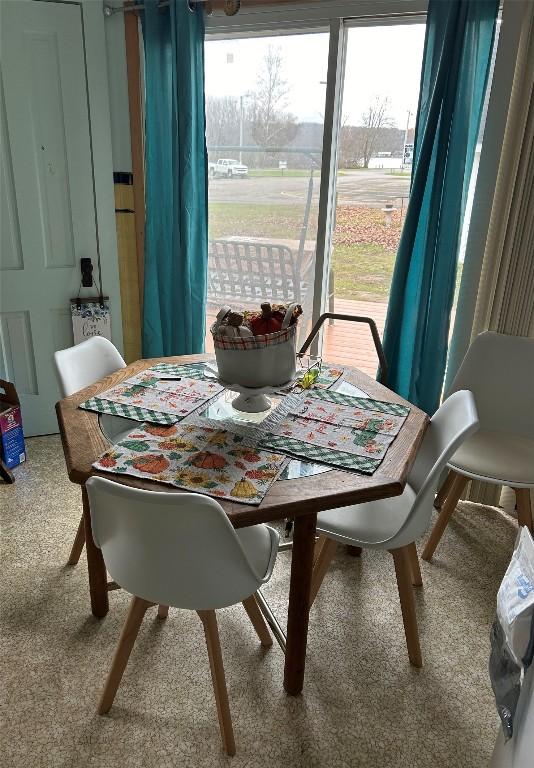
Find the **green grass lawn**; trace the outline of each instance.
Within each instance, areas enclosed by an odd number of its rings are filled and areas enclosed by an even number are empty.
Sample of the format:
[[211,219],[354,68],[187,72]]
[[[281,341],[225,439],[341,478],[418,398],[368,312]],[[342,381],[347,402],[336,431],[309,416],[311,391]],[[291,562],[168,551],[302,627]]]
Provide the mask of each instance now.
[[[304,213],[304,204],[294,205],[290,204],[220,203],[209,203],[209,231],[210,237],[215,238],[233,236],[243,236],[277,238],[299,240]],[[307,239],[314,239],[316,235],[317,208],[312,206],[308,230]]]
[[[283,170],[275,168],[277,169],[249,169],[248,175],[252,177],[277,177],[300,178],[309,178],[310,174],[310,171],[306,169],[287,169]],[[320,169],[316,168],[314,171],[314,179],[320,180]],[[339,176],[347,175],[347,171],[341,169],[337,171]]]
[[[276,238],[299,241],[304,205],[211,203],[209,207],[209,233],[211,238],[222,238],[231,236]],[[386,301],[390,285],[395,253],[373,243],[368,244],[338,245],[334,247],[333,262],[336,295],[340,298]],[[316,232],[317,210],[312,208],[306,240],[315,240]]]
[[379,245],[370,243],[352,245],[334,246],[332,263],[334,271],[334,287],[335,295],[340,298],[379,301],[387,301],[390,287],[395,257],[395,252],[389,251]]
[[[334,245],[332,263],[334,271],[334,285],[335,295],[343,299],[378,301],[387,301],[390,288],[396,253],[395,248],[382,246],[375,242],[346,243],[346,235],[343,244]],[[221,238],[235,236],[299,241],[305,205],[241,203],[210,203],[209,208],[209,234],[211,238]],[[316,236],[317,208],[312,207],[306,240],[314,240]],[[461,278],[462,268],[460,263],[456,277],[456,297]],[[369,234],[369,239],[380,230],[380,224],[375,222]],[[337,225],[342,225],[344,217],[340,213]],[[371,211],[371,218],[376,215]]]
[[[309,177],[311,171],[304,169],[287,169],[283,170],[275,168],[277,169],[249,169],[248,175],[254,177],[287,177],[292,178]],[[320,174],[316,171],[314,173],[314,178],[319,178]]]

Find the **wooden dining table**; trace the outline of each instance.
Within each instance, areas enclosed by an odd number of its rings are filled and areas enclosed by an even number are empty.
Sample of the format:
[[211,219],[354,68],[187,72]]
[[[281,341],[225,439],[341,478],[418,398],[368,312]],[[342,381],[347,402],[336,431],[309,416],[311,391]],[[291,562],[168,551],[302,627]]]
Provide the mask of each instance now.
[[[315,545],[317,513],[324,510],[400,495],[403,489],[428,423],[427,415],[378,382],[356,369],[345,368],[344,379],[362,390],[374,399],[409,405],[410,411],[398,435],[391,445],[378,469],[371,475],[335,470],[309,476],[275,481],[259,506],[219,500],[234,527],[239,528],[272,521],[294,520],[285,659],[284,686],[287,693],[295,695],[303,691],[309,615],[309,597]],[[78,408],[81,403],[158,363],[184,364],[212,360],[211,355],[192,355],[186,356],[139,360],[57,403],[56,409],[69,478],[72,482],[81,485],[90,594],[92,613],[97,617],[103,618],[109,610],[108,591],[119,586],[109,581],[101,551],[95,544],[92,536],[89,504],[85,484],[91,475],[111,476],[96,471],[92,465],[111,446],[101,427],[100,414]],[[183,492],[157,482],[124,475],[112,475],[117,482],[155,491]]]

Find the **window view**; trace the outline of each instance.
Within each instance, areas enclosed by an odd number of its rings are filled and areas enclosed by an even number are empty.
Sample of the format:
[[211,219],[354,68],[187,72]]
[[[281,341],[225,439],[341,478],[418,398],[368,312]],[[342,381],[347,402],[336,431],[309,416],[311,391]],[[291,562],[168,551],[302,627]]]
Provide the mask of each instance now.
[[[417,109],[425,30],[424,24],[349,28],[348,36],[338,163],[336,221],[333,238],[328,305],[330,311],[373,316],[382,336],[394,263],[409,197],[415,122]],[[323,354],[326,358],[355,365],[374,377],[377,367],[377,357],[367,327],[336,321],[326,327]]]
[[[303,305],[306,321],[311,320],[315,255],[328,49],[328,33],[313,33],[300,35],[205,41],[206,110],[209,169],[209,252],[206,350],[212,349],[210,326],[221,305],[258,309],[262,298],[271,298],[276,304],[297,300]],[[305,335],[307,323],[302,323],[301,338]]]
[[[207,40],[205,45],[207,138],[209,165],[209,244],[207,350],[212,350],[210,327],[220,306],[256,307],[264,296],[281,303],[295,300],[302,303],[306,322],[301,323],[301,341],[310,327],[313,299],[315,258],[328,54],[328,32],[245,39]],[[393,267],[409,197],[414,137],[425,29],[424,24],[349,27],[338,154],[336,219],[329,265],[329,288],[323,304],[332,311],[372,316],[383,331]],[[367,327],[336,321],[325,329],[323,357],[359,367],[374,377],[378,360]]]

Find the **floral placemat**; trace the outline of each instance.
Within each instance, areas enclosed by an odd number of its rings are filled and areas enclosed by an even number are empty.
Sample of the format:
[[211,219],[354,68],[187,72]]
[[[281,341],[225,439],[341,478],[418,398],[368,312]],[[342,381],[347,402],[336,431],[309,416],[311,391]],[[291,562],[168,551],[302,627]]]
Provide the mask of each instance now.
[[161,380],[153,374],[142,372],[119,384],[82,403],[79,408],[126,417],[136,420],[162,424],[173,424],[202,407],[221,392],[223,388],[213,380],[201,380],[193,378],[181,377],[177,380]]
[[186,399],[200,399],[204,400],[209,399],[222,392],[223,388],[218,382],[212,379],[203,379],[186,376],[172,378],[162,378],[158,373],[147,370],[129,378],[125,383],[132,384],[171,393],[177,396],[182,396]]
[[174,425],[168,428],[145,424],[129,433],[127,437],[101,456],[92,466],[96,469],[116,474],[126,474],[157,481],[187,490],[223,499],[255,505],[260,503],[287,463],[287,457],[268,450],[260,450],[246,445],[243,438],[230,432],[193,424]]
[[264,421],[264,435],[260,442],[261,447],[288,453],[299,458],[372,474],[381,463],[390,445],[400,430],[409,412],[407,406],[364,398],[354,397],[327,390],[316,390],[286,398],[280,410]]

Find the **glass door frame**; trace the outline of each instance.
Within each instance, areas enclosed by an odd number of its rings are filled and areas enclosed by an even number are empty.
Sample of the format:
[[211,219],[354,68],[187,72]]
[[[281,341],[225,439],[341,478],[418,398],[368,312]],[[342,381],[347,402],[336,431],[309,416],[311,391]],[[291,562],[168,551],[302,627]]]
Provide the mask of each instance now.
[[[371,26],[388,26],[426,22],[427,0],[324,0],[319,3],[282,4],[279,8],[254,7],[243,9],[235,17],[215,16],[206,18],[206,39],[210,40],[313,33],[329,31],[329,43],[324,116],[320,188],[314,273],[312,325],[325,310],[328,297],[329,273],[334,225],[339,145],[348,29],[352,27]],[[322,333],[314,342],[310,350],[312,354],[321,355],[324,337]]]

